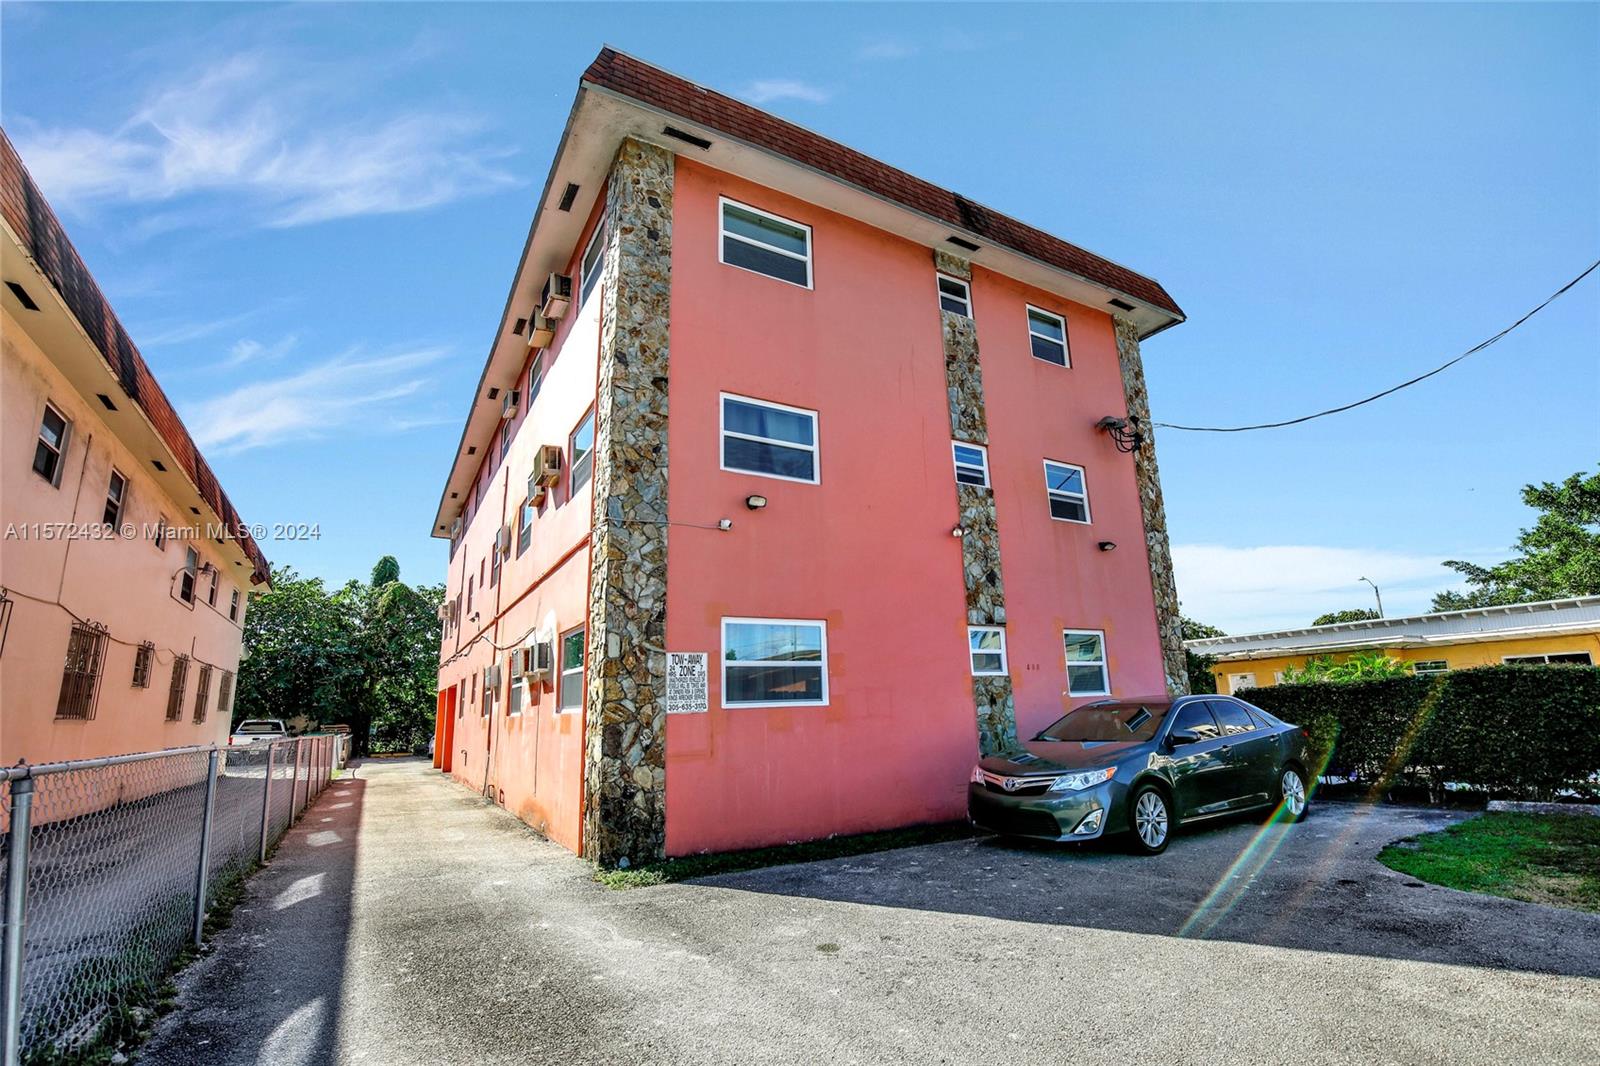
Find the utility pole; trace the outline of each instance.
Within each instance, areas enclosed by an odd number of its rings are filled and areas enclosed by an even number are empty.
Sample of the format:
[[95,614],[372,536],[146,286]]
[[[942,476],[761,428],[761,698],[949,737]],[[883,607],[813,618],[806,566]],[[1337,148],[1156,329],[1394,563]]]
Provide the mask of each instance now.
[[1368,578],[1362,576],[1359,580],[1368,584],[1373,588],[1377,604],[1377,612],[1380,619],[1384,617],[1383,607],[1381,597],[1381,593],[1378,586]]

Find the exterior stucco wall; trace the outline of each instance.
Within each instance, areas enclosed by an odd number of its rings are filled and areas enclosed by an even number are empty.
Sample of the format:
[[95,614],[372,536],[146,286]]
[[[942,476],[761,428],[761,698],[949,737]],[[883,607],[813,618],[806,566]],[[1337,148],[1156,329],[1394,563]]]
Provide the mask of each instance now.
[[[668,719],[667,840],[670,854],[739,847],[959,817],[976,746],[960,544],[951,534],[957,512],[940,326],[929,250],[679,157],[675,195],[671,399],[672,405],[668,649],[710,653],[710,711]],[[829,702],[825,707],[722,707],[719,624],[723,617],[818,619],[827,625]],[[818,411],[820,483],[813,485],[720,470],[718,426],[722,391]],[[718,262],[719,194],[814,227],[815,288],[810,290]],[[768,498],[764,510],[745,509],[750,493]],[[734,524],[728,533],[713,528],[724,516]]]
[[[1031,736],[1072,706],[1100,697],[1068,697],[1063,630],[1103,631],[1112,695],[1129,697],[1162,694],[1166,688],[1134,462],[1094,426],[1103,416],[1127,413],[1114,328],[1110,316],[973,265],[972,295],[980,347],[990,446],[990,461],[1005,581],[1008,648],[1018,735]],[[1051,519],[1043,463],[1048,459],[1084,467],[1091,514],[1088,525]],[[1071,366],[1065,368],[1032,356],[1027,321],[1028,304],[1065,316]],[[1101,551],[1102,540],[1117,544],[1114,551]]]
[[[1501,664],[1506,657],[1587,652],[1593,664],[1600,667],[1600,632],[1585,634],[1574,634],[1435,645],[1421,648],[1394,648],[1382,649],[1386,655],[1408,662],[1444,660],[1452,670]],[[1269,687],[1277,683],[1277,676],[1289,666],[1303,667],[1310,656],[1302,654],[1290,656],[1264,656],[1260,658],[1216,663],[1211,670],[1217,679],[1219,691],[1228,692],[1233,675],[1250,674],[1256,687]],[[1342,652],[1331,656],[1336,661],[1344,661],[1352,653]]]
[[[230,715],[218,705],[223,670],[237,674],[249,582],[241,567],[236,574],[208,539],[192,540],[201,560],[222,568],[215,609],[208,604],[209,576],[200,576],[194,605],[178,599],[177,573],[185,563],[184,541],[174,535],[159,549],[143,527],[163,520],[182,527],[195,520],[186,502],[174,500],[149,472],[149,456],[135,455],[109,429],[97,400],[83,398],[8,311],[0,325],[0,516],[12,532],[0,541],[0,584],[12,592],[13,608],[0,659],[0,761],[37,763],[225,741]],[[94,719],[55,719],[73,615],[103,624],[109,632]],[[138,527],[133,539],[41,539],[27,531],[31,523],[100,523],[112,466],[129,481],[122,521]],[[53,487],[30,469],[45,401],[49,400],[73,423],[59,485]],[[179,652],[192,657],[179,721],[165,721],[173,659]],[[135,646],[148,640],[157,646],[148,688],[132,688]],[[193,722],[199,666],[212,664],[206,721]],[[228,619],[230,595],[240,591],[239,619]]]
[[[492,446],[480,446],[485,461],[475,485],[482,483],[482,505],[471,506],[462,538],[448,561],[447,603],[461,597],[460,623],[443,629],[439,689],[456,686],[459,693],[451,735],[451,775],[461,783],[493,799],[554,840],[575,851],[581,848],[583,710],[560,711],[556,678],[525,685],[523,714],[509,714],[510,648],[536,636],[555,637],[586,624],[592,487],[572,491],[569,468],[534,515],[528,551],[503,558],[499,584],[487,585],[496,532],[505,523],[516,527],[519,506],[539,446],[558,445],[569,459],[570,436],[593,405],[600,327],[599,291],[564,317],[544,358],[545,371],[537,397],[529,400],[527,365],[514,384],[524,395],[519,413],[510,423],[511,443],[503,461]],[[482,674],[497,661],[504,676],[493,714],[483,715]],[[588,234],[603,212],[597,207],[567,269],[573,272]],[[464,591],[471,577],[474,604],[468,612]]]

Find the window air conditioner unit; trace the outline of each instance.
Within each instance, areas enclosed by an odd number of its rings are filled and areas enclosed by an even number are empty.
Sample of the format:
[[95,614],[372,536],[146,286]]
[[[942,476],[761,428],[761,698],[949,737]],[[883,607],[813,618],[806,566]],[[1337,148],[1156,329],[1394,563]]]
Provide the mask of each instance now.
[[535,459],[532,476],[532,481],[538,485],[551,489],[559,483],[562,466],[562,449],[555,445],[545,445],[540,447]]
[[555,321],[535,312],[528,327],[528,347],[542,349],[548,347],[553,341],[556,328]]
[[520,391],[514,389],[506,391],[503,395],[503,403],[501,416],[502,420],[510,420],[516,416],[520,399]]
[[573,289],[571,276],[556,273],[552,273],[548,278],[541,293],[539,313],[547,319],[554,320],[562,318],[570,307]]
[[447,604],[441,603],[438,609],[437,614],[440,622],[442,623],[446,621],[449,609]]
[[453,540],[461,535],[463,526],[463,519],[458,516],[452,522],[450,528],[450,535]]
[[484,675],[484,682],[485,690],[488,691],[498,688],[501,682],[501,666],[497,663],[485,668]]
[[513,683],[519,682],[525,672],[526,655],[525,649],[513,649],[510,660],[511,666],[511,676]]
[[537,473],[529,475],[527,490],[527,501],[529,505],[536,507],[541,506],[547,496],[547,489],[537,481]]
[[495,545],[498,552],[503,555],[510,554],[513,534],[512,527],[508,524],[501,526],[497,534]]
[[530,667],[528,672],[537,679],[544,680],[551,675],[553,668],[553,640],[545,639],[537,642],[528,650],[530,654]]

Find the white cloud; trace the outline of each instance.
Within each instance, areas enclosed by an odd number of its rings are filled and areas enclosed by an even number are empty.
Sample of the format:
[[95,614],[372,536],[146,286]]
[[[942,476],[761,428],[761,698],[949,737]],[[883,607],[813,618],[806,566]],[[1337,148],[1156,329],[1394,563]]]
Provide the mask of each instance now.
[[136,341],[142,349],[153,349],[159,347],[186,343],[208,337],[240,325],[259,313],[259,308],[239,314],[220,318],[192,321],[170,321],[163,323],[153,323],[147,328],[138,329]]
[[1425,612],[1435,592],[1458,586],[1454,573],[1441,566],[1444,559],[1477,556],[1446,550],[1434,556],[1382,550],[1299,545],[1242,547],[1180,544],[1172,547],[1177,586],[1185,615],[1236,634],[1309,625],[1316,616],[1329,611],[1374,606],[1373,590],[1358,579],[1366,577],[1377,583],[1383,593],[1385,612],[1391,616]]
[[343,106],[338,93],[361,80],[345,68],[334,75],[244,52],[152,88],[119,126],[109,131],[78,127],[46,128],[23,123],[15,131],[19,151],[48,197],[78,210],[103,201],[163,202],[203,195],[243,198],[254,208],[258,225],[285,227],[359,215],[413,211],[515,184],[514,176],[497,165],[507,151],[485,142],[481,120],[431,108],[398,114],[376,114]]
[[780,100],[791,99],[818,104],[825,103],[832,97],[829,92],[809,83],[795,79],[760,79],[750,83],[738,94],[757,105]]
[[183,414],[198,445],[233,452],[303,440],[318,439],[359,423],[363,432],[402,431],[420,424],[401,409],[400,401],[418,395],[428,383],[423,369],[448,354],[444,348],[428,348],[372,357],[354,350],[280,378],[256,381],[209,399],[184,406]]
[[247,338],[237,341],[230,347],[228,357],[219,365],[223,368],[237,367],[248,363],[260,363],[274,361],[284,356],[296,346],[299,337],[291,334],[269,345]]
[[897,39],[886,39],[868,43],[858,50],[857,59],[864,61],[887,61],[908,58],[918,54],[920,49],[915,45]]

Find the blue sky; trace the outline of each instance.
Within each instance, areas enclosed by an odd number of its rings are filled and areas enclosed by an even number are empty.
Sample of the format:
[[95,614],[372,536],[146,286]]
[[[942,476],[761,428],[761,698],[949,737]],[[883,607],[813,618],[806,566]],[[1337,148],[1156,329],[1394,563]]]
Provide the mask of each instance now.
[[[736,95],[1161,279],[1191,318],[1144,346],[1154,411],[1164,421],[1226,425],[1292,416],[1364,395],[1439,363],[1502,328],[1600,255],[1600,9],[1593,5],[1413,6],[1015,6],[47,5],[6,3],[3,15],[3,122],[248,522],[318,522],[319,541],[264,544],[271,559],[340,582],[391,552],[409,580],[441,580],[447,552],[427,535],[440,487],[579,74],[604,42]],[[1232,630],[1308,623],[1317,612],[1370,603],[1362,575],[1380,582],[1390,614],[1421,609],[1451,578],[1439,560],[1500,558],[1531,516],[1516,499],[1523,482],[1560,478],[1600,462],[1600,283],[1593,277],[1506,341],[1425,385],[1358,411],[1289,430],[1225,436],[1162,432],[1159,452],[1186,611]]]

